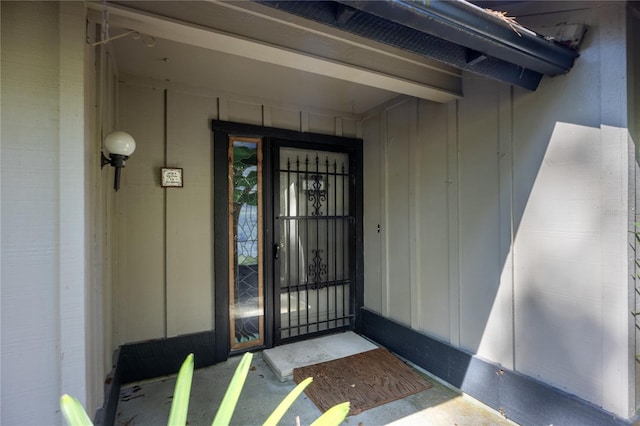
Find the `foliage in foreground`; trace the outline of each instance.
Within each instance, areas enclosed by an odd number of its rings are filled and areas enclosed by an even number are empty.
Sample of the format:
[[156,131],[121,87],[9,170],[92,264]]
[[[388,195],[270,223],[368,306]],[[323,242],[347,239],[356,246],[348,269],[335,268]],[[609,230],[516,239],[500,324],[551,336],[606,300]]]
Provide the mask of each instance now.
[[[174,396],[168,421],[168,425],[186,425],[188,409],[194,366],[194,354],[189,354],[180,368],[174,390]],[[221,403],[213,420],[212,426],[225,426],[229,424],[251,365],[253,354],[245,353],[238,365]],[[94,426],[83,407],[77,399],[65,394],[59,399],[64,418],[69,426]],[[298,384],[282,401],[265,422],[263,426],[276,426],[289,408],[297,398],[312,381],[311,376]],[[345,419],[349,411],[350,403],[344,402],[335,406],[328,410],[311,424],[311,426],[337,426]]]

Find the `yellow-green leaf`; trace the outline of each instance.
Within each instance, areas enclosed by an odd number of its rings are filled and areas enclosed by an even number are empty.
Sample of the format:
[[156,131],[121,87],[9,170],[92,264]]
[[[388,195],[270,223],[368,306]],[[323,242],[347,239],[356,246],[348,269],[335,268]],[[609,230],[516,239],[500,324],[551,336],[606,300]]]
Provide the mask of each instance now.
[[311,424],[311,426],[337,426],[341,424],[349,413],[350,406],[350,402],[344,402],[334,406],[328,410]]
[[213,426],[226,426],[229,424],[241,392],[252,361],[253,354],[246,352],[243,356],[236,370],[214,419],[212,423]]
[[312,377],[308,377],[294,388],[282,401],[265,422],[263,426],[276,426],[286,412],[297,398],[312,381],[313,379]]
[[93,426],[93,424],[86,412],[78,400],[64,393],[60,400],[60,404],[63,415],[66,421],[69,426]]
[[176,382],[171,409],[168,422],[168,426],[185,426],[187,419],[189,402],[194,366],[194,356],[192,352],[187,357],[183,363],[179,371]]

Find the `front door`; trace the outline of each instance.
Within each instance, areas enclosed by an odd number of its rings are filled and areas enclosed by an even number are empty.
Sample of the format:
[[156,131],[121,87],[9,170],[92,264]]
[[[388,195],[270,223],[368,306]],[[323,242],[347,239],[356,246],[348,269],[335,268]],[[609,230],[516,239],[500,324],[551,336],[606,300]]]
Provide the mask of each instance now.
[[358,309],[363,303],[362,280],[362,192],[359,187],[362,177],[362,140],[218,121],[214,119],[214,161],[215,345],[216,361],[223,361],[231,353],[269,347],[297,339],[356,327]]
[[352,266],[355,250],[355,211],[353,199],[355,192],[350,155],[346,152],[322,150],[275,144],[273,157],[276,161],[273,176],[273,207],[275,211],[273,217],[273,256],[274,266],[273,270],[275,295],[275,324],[274,336],[277,343],[314,334],[324,333],[353,326],[354,313],[354,294],[355,270]]

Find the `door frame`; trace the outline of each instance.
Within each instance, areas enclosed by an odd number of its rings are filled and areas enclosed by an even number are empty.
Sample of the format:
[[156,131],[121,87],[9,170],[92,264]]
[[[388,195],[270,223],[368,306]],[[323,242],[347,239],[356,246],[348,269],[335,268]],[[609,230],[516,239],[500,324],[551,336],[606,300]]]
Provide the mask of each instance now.
[[265,278],[264,313],[265,328],[264,345],[248,349],[253,350],[274,347],[274,313],[273,262],[268,257],[274,242],[273,227],[273,189],[270,184],[270,177],[274,169],[271,146],[275,141],[296,147],[312,146],[317,149],[331,150],[335,151],[339,148],[353,157],[355,184],[355,256],[354,273],[355,277],[353,299],[349,301],[354,310],[354,330],[360,330],[360,311],[364,304],[363,213],[363,139],[352,138],[291,130],[218,120],[212,120],[211,127],[213,134],[213,170],[214,205],[213,211],[214,229],[213,233],[214,257],[214,320],[216,336],[216,361],[226,360],[231,353],[230,347],[229,290],[229,269],[228,171],[228,146],[229,136],[261,138],[263,153],[263,175],[269,179],[264,179],[263,198],[263,251],[265,255],[263,273]]

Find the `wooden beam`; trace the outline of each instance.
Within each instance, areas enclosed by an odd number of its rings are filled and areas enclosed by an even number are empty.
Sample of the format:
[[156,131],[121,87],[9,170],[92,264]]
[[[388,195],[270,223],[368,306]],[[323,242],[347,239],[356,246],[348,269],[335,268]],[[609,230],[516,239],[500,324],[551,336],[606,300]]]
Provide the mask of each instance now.
[[[290,49],[196,25],[119,6],[106,6],[96,3],[87,3],[91,10],[100,12],[106,8],[109,13],[109,24],[116,27],[133,30],[156,37],[259,61],[278,65],[302,71],[321,75],[392,92],[445,103],[463,97],[460,92],[419,82],[330,59],[309,54],[301,51]],[[93,11],[94,15],[89,19],[100,23],[101,16]]]

